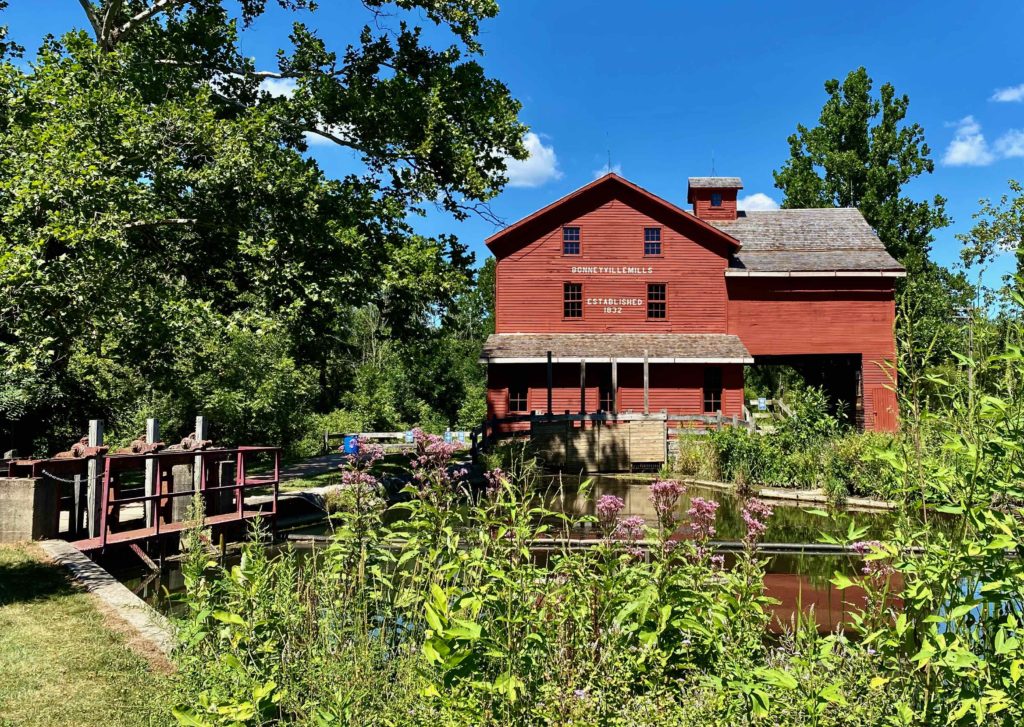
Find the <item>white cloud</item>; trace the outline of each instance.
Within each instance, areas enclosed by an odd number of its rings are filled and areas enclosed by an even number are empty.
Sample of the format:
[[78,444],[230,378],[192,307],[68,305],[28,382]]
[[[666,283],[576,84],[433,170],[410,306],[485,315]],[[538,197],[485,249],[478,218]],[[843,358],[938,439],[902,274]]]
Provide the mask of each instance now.
[[951,166],[985,166],[992,163],[996,157],[991,151],[981,130],[981,125],[970,115],[951,125],[956,127],[954,137],[947,149],[943,158],[945,164]]
[[1008,158],[1019,158],[1024,157],[1024,129],[1011,129],[1005,133],[995,141],[993,146],[995,150],[1001,157]]
[[621,164],[614,164],[610,166],[606,162],[602,167],[593,171],[593,177],[595,180],[611,173],[621,176],[622,172]]
[[1019,84],[1021,85],[997,89],[994,93],[990,100],[998,102],[1024,102],[1024,84]]
[[779,209],[779,204],[771,197],[763,193],[758,192],[744,196],[737,201],[738,209],[746,211],[767,211]]
[[558,162],[553,146],[545,146],[539,135],[533,132],[527,132],[523,140],[529,156],[524,160],[506,159],[509,186],[525,188],[540,186],[550,181],[560,179],[563,175],[558,166]]
[[274,78],[264,78],[260,84],[260,90],[264,91],[273,96],[277,96],[290,98],[295,92],[297,85],[295,79],[286,78],[282,79]]

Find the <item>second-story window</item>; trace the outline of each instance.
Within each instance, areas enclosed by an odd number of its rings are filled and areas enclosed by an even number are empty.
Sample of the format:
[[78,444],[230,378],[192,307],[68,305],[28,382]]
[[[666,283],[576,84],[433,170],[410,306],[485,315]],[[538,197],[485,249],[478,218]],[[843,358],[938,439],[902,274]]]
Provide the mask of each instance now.
[[666,319],[667,305],[666,284],[662,283],[650,283],[647,287],[647,318],[650,320]]
[[711,207],[722,207],[722,194],[716,192],[711,194]]
[[644,256],[661,256],[661,228],[653,227],[644,228]]
[[565,282],[563,285],[563,312],[564,318],[568,318],[578,319],[583,317],[583,302],[582,283]]
[[580,255],[580,227],[562,227],[563,236],[562,247],[563,255]]

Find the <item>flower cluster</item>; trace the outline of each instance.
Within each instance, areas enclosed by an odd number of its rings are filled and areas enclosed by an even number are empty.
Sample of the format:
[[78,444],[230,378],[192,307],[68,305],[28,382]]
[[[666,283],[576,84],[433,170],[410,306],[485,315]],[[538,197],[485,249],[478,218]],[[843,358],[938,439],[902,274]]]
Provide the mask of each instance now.
[[[887,559],[874,559],[872,560],[865,560],[862,569],[862,573],[873,578],[884,578],[895,573],[895,569]],[[855,553],[862,556],[866,556],[873,553],[877,553],[883,550],[883,545],[880,541],[874,540],[869,541],[859,541],[854,543],[850,546],[850,550]]]
[[445,442],[443,437],[433,434],[428,434],[417,428],[413,430],[413,436],[415,448],[411,461],[411,466],[414,478],[420,483],[421,489],[428,484],[432,483],[438,486],[446,486],[465,477],[466,473],[464,469],[449,471],[449,464],[458,449],[456,444],[449,442]]
[[690,522],[691,531],[695,539],[699,541],[706,541],[714,537],[717,531],[715,527],[716,515],[719,503],[715,501],[711,501],[698,497],[693,497],[690,502],[690,507],[687,512]]
[[773,508],[769,503],[756,499],[749,499],[744,504],[741,514],[747,530],[744,542],[748,545],[753,545],[761,538],[767,529],[767,520],[773,514]]
[[660,524],[663,529],[673,527],[677,519],[676,510],[679,499],[685,492],[685,487],[679,482],[672,480],[656,480],[650,485],[649,492],[650,499],[653,504]]
[[380,481],[370,471],[371,467],[384,457],[384,450],[381,445],[364,442],[360,439],[356,439],[355,453],[346,454],[345,464],[340,465],[342,486],[351,496],[351,506],[357,514],[364,514],[381,507],[385,504]]
[[501,468],[495,468],[484,473],[484,477],[487,483],[486,493],[489,498],[496,498],[501,491],[507,478],[507,476]]
[[[348,464],[354,466],[367,468],[384,458],[384,449],[382,445],[366,442],[357,437],[355,443],[355,454],[346,454],[345,459]],[[344,451],[344,447],[339,447],[339,451]]]
[[614,534],[616,538],[625,541],[626,545],[626,549],[629,554],[637,558],[643,557],[643,549],[639,546],[645,536],[645,520],[640,516],[630,516],[619,520],[616,528]]
[[603,532],[609,534],[616,529],[618,515],[624,509],[625,505],[624,501],[619,497],[612,495],[603,495],[598,500],[596,504],[596,509],[600,526]]

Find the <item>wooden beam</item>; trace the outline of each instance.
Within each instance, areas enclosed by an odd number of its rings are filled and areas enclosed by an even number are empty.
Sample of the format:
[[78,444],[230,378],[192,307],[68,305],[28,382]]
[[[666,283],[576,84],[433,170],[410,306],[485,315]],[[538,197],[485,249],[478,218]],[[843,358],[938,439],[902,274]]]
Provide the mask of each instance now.
[[616,415],[617,412],[618,375],[617,363],[617,359],[612,357],[611,366],[611,385],[612,389],[611,394],[611,412]]
[[647,415],[650,413],[649,406],[649,371],[648,350],[644,349],[643,372],[643,396],[644,414]]
[[586,361],[581,359],[580,366],[580,414],[586,414]]
[[[144,492],[147,497],[156,494],[156,468],[157,462],[153,459],[147,459],[145,462],[145,479]],[[159,422],[157,418],[147,418],[146,423],[145,440],[148,445],[160,441]],[[145,504],[145,521],[148,527],[153,525],[154,501],[147,500]]]
[[547,355],[547,413],[549,416],[553,414],[553,375],[552,352],[548,350]]
[[[100,485],[99,481],[102,468],[102,457],[89,457],[87,468],[87,490],[88,528],[90,537],[99,537],[101,498],[99,492]],[[103,420],[90,420],[88,434],[88,447],[98,447],[103,445],[104,425]]]

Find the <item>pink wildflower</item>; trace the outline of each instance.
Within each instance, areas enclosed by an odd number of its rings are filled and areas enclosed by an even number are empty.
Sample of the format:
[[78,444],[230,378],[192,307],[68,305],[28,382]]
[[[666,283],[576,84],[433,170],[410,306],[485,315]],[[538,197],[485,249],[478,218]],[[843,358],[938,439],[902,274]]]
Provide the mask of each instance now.
[[690,519],[690,527],[695,539],[701,541],[705,541],[715,536],[717,531],[715,527],[716,515],[719,503],[715,501],[711,501],[698,497],[693,497],[690,502],[690,507],[687,512]]
[[413,430],[415,449],[411,462],[414,477],[421,485],[421,489],[430,483],[441,486],[445,486],[465,476],[465,470],[449,473],[448,467],[451,460],[458,448],[455,443],[445,442],[443,436],[428,434],[417,428]]
[[616,524],[616,518],[625,506],[624,501],[619,497],[612,495],[603,495],[598,500],[596,504],[596,509],[602,530],[608,533],[612,531]]
[[659,523],[664,529],[674,525],[676,518],[675,511],[679,498],[685,493],[685,487],[679,482],[672,480],[656,480],[649,486],[650,499],[655,508]]
[[645,535],[645,520],[640,516],[631,516],[619,520],[616,528],[614,532],[614,536],[619,539],[625,541],[627,552],[633,556],[639,558],[643,556],[643,551],[640,544]]
[[506,475],[501,468],[495,468],[484,473],[485,480],[487,481],[487,486],[486,491],[488,496],[492,498],[496,497],[501,491],[503,484],[506,479]]
[[764,501],[755,499],[745,501],[741,514],[748,530],[743,542],[753,546],[763,535],[767,529],[766,521],[773,514],[773,507]]
[[[896,571],[888,560],[883,559],[881,560],[865,560],[861,571],[866,575],[872,577],[883,578],[892,574]],[[850,547],[851,551],[859,555],[864,556],[881,551],[884,545],[879,541],[873,540],[871,541],[860,541],[853,543]]]

